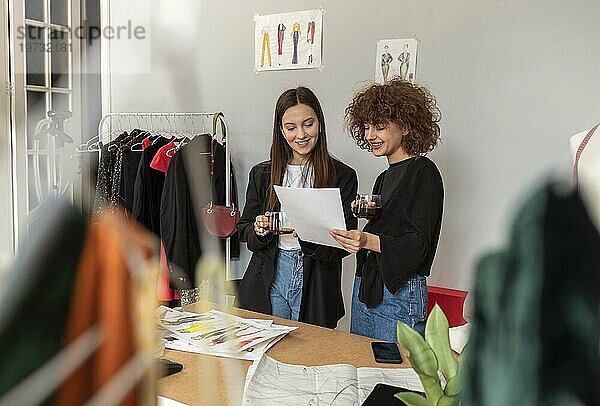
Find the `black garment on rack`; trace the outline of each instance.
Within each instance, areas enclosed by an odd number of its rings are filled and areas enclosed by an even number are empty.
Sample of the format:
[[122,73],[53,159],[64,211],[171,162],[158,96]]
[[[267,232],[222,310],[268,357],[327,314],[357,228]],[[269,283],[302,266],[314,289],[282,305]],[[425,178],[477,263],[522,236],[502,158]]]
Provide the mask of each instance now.
[[[92,214],[93,207],[96,197],[96,187],[98,179],[98,175],[100,162],[100,157],[98,153],[82,153],[82,168],[85,168],[83,173],[84,179],[88,179],[82,191],[82,199],[84,203],[83,207],[84,213],[88,216]],[[100,143],[98,148],[102,148],[102,144]]]
[[[210,202],[209,188],[205,187],[210,183],[210,162],[211,140],[213,144],[215,160],[214,165],[214,176],[212,188],[213,203],[225,205],[225,148],[216,141],[209,135],[200,135],[191,140],[176,153],[171,160],[166,176],[162,195],[160,213],[160,233],[168,260],[171,273],[177,268],[182,269],[189,287],[196,286],[195,275],[195,265],[201,255],[201,238],[208,237],[202,235],[199,226],[201,209]],[[231,258],[239,258],[239,239],[236,232],[230,239],[231,253]],[[237,206],[237,189],[232,169],[231,174],[232,202]],[[171,282],[181,279],[180,275],[172,276]],[[176,283],[173,288],[182,289]]]
[[123,151],[131,146],[132,138],[127,132],[123,132],[114,140],[102,147],[101,154],[102,155],[98,172],[98,177],[96,187],[96,194],[93,211],[94,214],[99,214],[106,210],[113,211],[117,206],[119,202],[119,194],[122,166]]
[[[132,213],[134,197],[134,188],[138,171],[139,162],[142,156],[142,151],[138,150],[132,151],[130,147],[123,150],[122,155],[121,173],[118,197],[118,203],[122,205],[128,213]],[[131,142],[132,144],[139,143],[147,136],[148,132],[138,129],[134,129],[131,133],[132,138]]]
[[112,185],[112,174],[114,167],[116,157],[116,153],[113,149],[109,150],[109,146],[113,143],[108,143],[101,148],[101,156],[98,171],[96,185],[96,190],[93,208],[93,213],[96,214],[100,213],[104,207],[110,204]]
[[135,219],[153,233],[160,236],[160,209],[162,193],[165,180],[165,174],[150,167],[150,163],[159,149],[170,141],[167,138],[161,137],[151,145],[142,151],[136,172],[133,197],[132,210],[132,214]]

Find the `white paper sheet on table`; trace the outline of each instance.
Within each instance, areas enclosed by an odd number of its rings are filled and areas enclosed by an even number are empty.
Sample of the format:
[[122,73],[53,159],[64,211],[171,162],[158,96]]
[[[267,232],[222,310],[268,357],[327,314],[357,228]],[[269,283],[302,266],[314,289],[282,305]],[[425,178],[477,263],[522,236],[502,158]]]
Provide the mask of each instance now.
[[188,405],[165,397],[159,396],[157,396],[157,406],[188,406]]
[[204,350],[193,345],[185,341],[181,340],[177,336],[169,334],[164,335],[165,344],[165,348],[180,351],[200,354],[211,355],[227,358],[232,358],[253,361],[257,360],[273,346],[285,336],[279,336],[272,339],[272,340],[263,342],[252,348],[251,351],[246,350],[246,351],[238,353],[218,353]]
[[367,367],[357,368],[353,366],[344,364],[316,366],[307,366],[286,364],[264,355],[260,360],[254,361],[247,372],[242,405],[247,406],[269,406],[273,404],[299,405],[355,405],[362,404],[377,383],[383,383],[408,389],[414,391],[425,392],[417,374],[412,368],[373,368]]
[[275,190],[281,204],[282,209],[286,214],[297,234],[304,241],[340,248],[342,246],[334,240],[329,233],[331,229],[346,229],[345,220],[342,205],[340,192],[338,188],[299,188],[283,187],[275,185]]
[[168,337],[165,336],[165,348],[217,356],[250,360],[254,360],[258,358],[290,331],[295,331],[296,327],[283,326],[274,324],[272,320],[259,320],[242,318],[215,310],[200,314],[175,310],[164,306],[156,308],[157,321],[160,326],[169,331]]

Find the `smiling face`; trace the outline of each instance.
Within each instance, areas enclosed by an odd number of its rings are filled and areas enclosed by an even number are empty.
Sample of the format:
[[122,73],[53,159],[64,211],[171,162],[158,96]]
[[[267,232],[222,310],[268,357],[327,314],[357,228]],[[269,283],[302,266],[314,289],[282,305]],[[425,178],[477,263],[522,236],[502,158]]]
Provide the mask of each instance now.
[[310,106],[301,103],[287,109],[282,117],[282,132],[286,141],[293,151],[293,155],[290,163],[295,164],[299,164],[304,163],[311,153],[317,142],[319,134],[319,122],[316,113]]
[[398,162],[410,156],[402,149],[402,138],[408,134],[408,129],[401,127],[396,123],[391,121],[384,124],[365,124],[365,138],[368,142],[371,148],[373,155],[378,157],[383,156],[387,157],[389,164]]

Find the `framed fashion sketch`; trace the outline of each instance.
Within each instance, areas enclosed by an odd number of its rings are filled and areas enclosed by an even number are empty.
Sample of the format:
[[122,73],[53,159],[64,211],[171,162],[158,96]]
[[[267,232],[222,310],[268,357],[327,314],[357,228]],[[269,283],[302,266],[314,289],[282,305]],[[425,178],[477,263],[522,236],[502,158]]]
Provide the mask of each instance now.
[[415,82],[417,58],[417,39],[384,39],[377,42],[377,48],[375,66],[375,81],[379,83],[384,83],[395,77],[400,77],[411,82]]
[[322,33],[323,9],[267,15],[255,15],[255,71],[285,70],[292,69],[312,69],[321,67],[322,45]]

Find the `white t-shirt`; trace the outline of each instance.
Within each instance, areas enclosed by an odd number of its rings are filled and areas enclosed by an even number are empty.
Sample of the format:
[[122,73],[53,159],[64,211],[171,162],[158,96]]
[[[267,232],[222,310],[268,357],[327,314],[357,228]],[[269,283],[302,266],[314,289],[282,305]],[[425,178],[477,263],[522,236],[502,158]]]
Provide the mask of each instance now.
[[[288,164],[283,177],[282,186],[285,187],[292,187],[301,188],[312,187],[314,180],[314,172],[311,167],[303,177],[304,170],[306,172],[305,165],[298,165]],[[295,237],[291,234],[283,234],[279,236],[278,248],[286,250],[299,250],[300,246],[297,237]],[[284,221],[287,222],[287,218],[284,212]],[[283,225],[289,225],[284,223]]]

